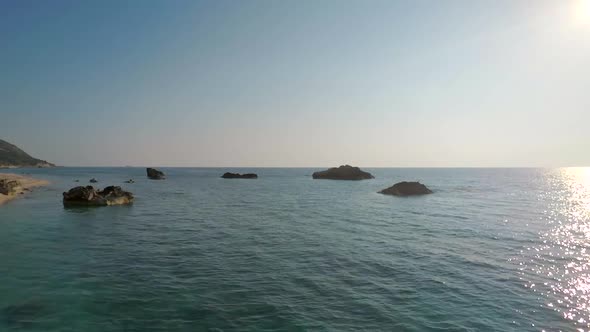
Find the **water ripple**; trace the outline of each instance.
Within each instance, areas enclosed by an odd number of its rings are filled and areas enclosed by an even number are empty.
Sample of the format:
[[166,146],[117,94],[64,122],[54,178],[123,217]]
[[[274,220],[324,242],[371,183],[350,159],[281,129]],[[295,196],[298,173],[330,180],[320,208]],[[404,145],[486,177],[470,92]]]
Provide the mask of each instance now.
[[[560,331],[590,328],[588,258],[590,226],[587,177],[579,170],[503,169],[373,169],[376,180],[356,182],[314,181],[307,176],[313,169],[251,169],[242,171],[259,173],[258,181],[230,181],[219,179],[222,169],[166,169],[167,181],[145,180],[144,169],[126,168],[98,169],[33,170],[34,175],[51,180],[54,187],[5,206],[0,212],[0,330],[47,331],[294,331],[318,330],[345,331]],[[98,209],[63,209],[56,195],[72,184],[72,178],[90,178],[100,175],[102,182],[118,183],[133,177],[137,200],[133,206]],[[375,193],[397,181],[417,178],[436,189],[436,194],[414,199],[399,199]]]

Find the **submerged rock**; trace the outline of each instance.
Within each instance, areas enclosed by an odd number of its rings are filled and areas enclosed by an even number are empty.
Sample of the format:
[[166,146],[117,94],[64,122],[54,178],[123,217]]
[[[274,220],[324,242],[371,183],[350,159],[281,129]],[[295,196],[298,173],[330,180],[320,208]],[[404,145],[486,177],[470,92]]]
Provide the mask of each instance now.
[[128,183],[134,183],[134,180],[133,179],[129,179],[129,180],[123,182]]
[[158,180],[165,179],[165,174],[162,172],[156,169],[152,168],[146,168],[147,176],[150,179]]
[[405,182],[399,182],[388,188],[380,191],[379,193],[387,195],[402,196],[406,196],[421,195],[430,194],[433,192],[423,184],[416,182],[409,182],[403,181]]
[[0,179],[0,194],[9,195],[10,195],[14,194],[21,185],[20,181],[14,180]]
[[98,181],[94,178],[93,178],[88,181],[91,183],[97,183]]
[[229,179],[240,179],[238,178],[247,179],[256,179],[258,178],[257,174],[252,173],[248,173],[244,174],[234,173],[227,172],[222,175],[222,178]]
[[25,329],[30,329],[35,321],[48,314],[48,310],[44,303],[36,302],[38,301],[28,300],[30,301],[11,305],[2,308],[1,313],[3,317],[3,323],[16,330]]
[[134,198],[132,193],[123,190],[118,186],[109,186],[105,188],[102,191],[96,190],[91,186],[84,187],[80,186],[71,189],[67,192],[63,192],[63,204],[66,206],[76,205],[87,206],[100,206],[117,205],[130,204],[133,202]]
[[324,171],[316,172],[312,174],[313,179],[320,179],[343,180],[357,180],[372,179],[375,177],[367,172],[360,170],[360,168],[348,165],[344,165],[337,168],[335,167]]

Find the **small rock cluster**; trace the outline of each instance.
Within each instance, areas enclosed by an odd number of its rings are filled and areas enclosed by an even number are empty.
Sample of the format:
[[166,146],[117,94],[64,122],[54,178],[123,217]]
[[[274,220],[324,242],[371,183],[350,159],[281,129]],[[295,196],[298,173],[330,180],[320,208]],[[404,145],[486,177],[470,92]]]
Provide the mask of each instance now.
[[234,173],[227,172],[222,175],[222,178],[227,179],[256,179],[258,178],[257,174],[252,173],[248,173],[244,174]]

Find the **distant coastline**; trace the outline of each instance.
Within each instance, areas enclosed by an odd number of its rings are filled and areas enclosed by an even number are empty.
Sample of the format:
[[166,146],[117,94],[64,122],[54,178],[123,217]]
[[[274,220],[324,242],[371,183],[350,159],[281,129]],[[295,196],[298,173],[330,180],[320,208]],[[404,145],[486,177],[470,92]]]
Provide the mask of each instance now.
[[12,169],[31,168],[52,168],[59,167],[55,165],[50,163],[42,164],[41,162],[40,164],[32,165],[0,165],[0,169]]
[[55,165],[47,161],[35,158],[30,155],[15,145],[4,140],[0,139],[0,168],[19,168],[23,167],[46,168],[55,167]]

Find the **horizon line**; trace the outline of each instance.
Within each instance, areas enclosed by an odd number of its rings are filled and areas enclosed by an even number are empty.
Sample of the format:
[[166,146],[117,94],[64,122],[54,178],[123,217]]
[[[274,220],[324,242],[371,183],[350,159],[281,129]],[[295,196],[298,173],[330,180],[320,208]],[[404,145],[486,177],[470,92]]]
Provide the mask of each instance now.
[[[58,166],[48,168],[150,168],[148,167],[155,168],[258,168],[291,169],[328,168],[339,167],[337,166],[176,166],[154,165],[56,165]],[[590,166],[359,166],[353,165],[356,167],[362,168],[385,169],[393,168],[404,169],[414,168],[421,169],[455,169],[459,168],[468,169],[546,169],[571,168],[590,168]],[[0,168],[0,170],[5,169],[38,169],[38,167],[15,167],[13,168],[8,167],[4,168]]]

